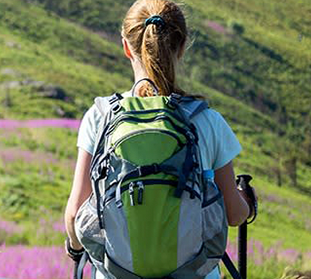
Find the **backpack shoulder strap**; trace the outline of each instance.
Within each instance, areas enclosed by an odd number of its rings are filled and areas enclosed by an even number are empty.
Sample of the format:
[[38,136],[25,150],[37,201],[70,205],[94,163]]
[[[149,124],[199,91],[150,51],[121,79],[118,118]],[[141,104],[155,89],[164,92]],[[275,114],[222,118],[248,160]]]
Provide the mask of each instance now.
[[119,103],[119,101],[123,98],[121,94],[117,93],[116,93],[111,96],[107,97],[96,97],[94,100],[94,102],[96,106],[100,112],[103,117],[105,117],[109,111],[117,112],[121,107]]
[[190,99],[186,99],[181,101],[182,105],[182,108],[187,117],[191,120],[197,115],[201,113],[203,111],[209,108],[208,102],[204,100],[198,100],[191,98],[191,101]]
[[110,120],[112,116],[111,110],[112,108],[112,106],[109,100],[113,97],[97,97],[94,99],[94,103],[96,106],[101,115],[101,119],[99,124],[99,128],[98,128],[95,140],[94,151],[95,151],[93,155],[97,152],[98,146],[101,141],[101,137],[104,130],[107,124]]
[[198,103],[196,107],[192,112],[189,117],[191,119],[192,119],[197,115],[203,111],[209,108],[209,106],[207,102],[205,101],[195,101]]

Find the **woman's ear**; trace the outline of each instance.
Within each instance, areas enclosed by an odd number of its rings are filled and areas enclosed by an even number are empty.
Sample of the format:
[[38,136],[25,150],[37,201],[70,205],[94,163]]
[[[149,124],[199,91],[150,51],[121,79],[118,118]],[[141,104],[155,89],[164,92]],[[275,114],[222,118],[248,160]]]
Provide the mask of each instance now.
[[133,56],[128,43],[126,39],[124,38],[122,38],[122,41],[124,53],[127,58],[131,60],[133,59]]

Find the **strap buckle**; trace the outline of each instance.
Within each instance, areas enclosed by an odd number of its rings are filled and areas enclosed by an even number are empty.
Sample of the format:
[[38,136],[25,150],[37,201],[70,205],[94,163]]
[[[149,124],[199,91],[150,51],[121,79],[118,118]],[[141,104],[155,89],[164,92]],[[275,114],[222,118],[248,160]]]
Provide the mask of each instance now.
[[168,105],[172,107],[172,108],[176,108],[179,104],[181,102],[182,96],[179,94],[175,93],[171,93],[171,95],[169,97],[168,101]]

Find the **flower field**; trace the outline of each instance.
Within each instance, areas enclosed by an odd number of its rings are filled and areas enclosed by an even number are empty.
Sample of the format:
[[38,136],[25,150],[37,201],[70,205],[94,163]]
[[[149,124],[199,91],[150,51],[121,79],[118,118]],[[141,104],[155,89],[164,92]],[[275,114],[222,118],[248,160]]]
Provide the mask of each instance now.
[[[29,247],[21,245],[9,246],[2,244],[0,247],[0,278],[31,279],[37,278],[44,279],[67,279],[72,278],[74,264],[65,254],[63,246],[39,247]],[[258,268],[263,268],[270,265],[271,261],[285,267],[289,265],[295,264],[299,259],[306,263],[311,261],[311,251],[307,253],[302,254],[293,249],[283,250],[277,247],[272,247],[265,250],[261,243],[251,240],[248,245],[249,251],[249,265]],[[228,242],[228,247],[227,251],[233,261],[237,262],[237,255],[236,246]],[[91,278],[91,269],[89,263],[84,270],[85,278]],[[227,273],[224,267],[222,267],[223,272]]]
[[13,129],[25,127],[28,128],[35,128],[48,127],[61,128],[65,128],[78,129],[80,124],[80,120],[70,119],[35,119],[31,120],[23,121],[4,119],[0,119],[0,129]]
[[[15,223],[1,220],[0,223],[0,236],[2,236],[2,243],[0,247],[0,278],[15,279],[67,279],[72,278],[74,262],[66,256],[63,245],[43,246],[11,245],[5,245],[6,237],[23,233],[23,229]],[[261,269],[267,269],[273,262],[280,274],[286,266],[294,266],[299,263],[301,265],[306,265],[311,263],[311,250],[303,253],[293,249],[282,249],[282,243],[277,243],[273,246],[267,248],[259,241],[252,239],[248,241],[248,265],[256,270]],[[55,222],[48,220],[41,219],[38,223],[37,237],[41,239],[49,235],[60,234],[63,240],[65,238],[65,230],[63,222],[59,220]],[[237,264],[238,258],[237,246],[234,242],[229,241],[227,247],[227,252],[232,260]],[[91,268],[88,263],[84,271],[85,278],[91,278]],[[227,274],[227,271],[222,267],[223,274]]]
[[[0,247],[0,278],[25,279],[68,279],[73,277],[73,268],[74,264],[72,260],[68,258],[64,252],[64,248],[59,246],[45,247],[29,247],[20,245],[14,246],[7,246],[3,244]],[[84,278],[91,278],[91,270],[90,265],[87,265],[84,271]]]

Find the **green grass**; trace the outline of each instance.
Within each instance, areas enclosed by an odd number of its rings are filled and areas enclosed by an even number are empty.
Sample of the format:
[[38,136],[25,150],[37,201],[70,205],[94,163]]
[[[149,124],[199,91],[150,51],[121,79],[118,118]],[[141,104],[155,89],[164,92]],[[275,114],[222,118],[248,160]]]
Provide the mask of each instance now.
[[[258,218],[255,223],[249,226],[249,237],[262,242],[265,248],[281,245],[282,249],[293,248],[303,253],[311,250],[311,225],[309,215],[311,208],[311,182],[310,144],[311,140],[310,83],[311,34],[308,27],[310,23],[308,15],[311,11],[307,1],[229,0],[212,1],[186,0],[192,43],[181,65],[179,83],[189,92],[205,94],[212,108],[221,112],[235,131],[243,147],[243,152],[235,161],[236,173],[250,173],[254,178],[252,185],[256,187],[260,201]],[[121,19],[131,1],[79,1],[78,7],[66,6],[67,1],[57,2],[48,7],[45,0],[39,1],[42,5],[32,5],[20,0],[0,0],[0,113],[0,118],[22,119],[59,117],[80,118],[93,101],[94,97],[128,90],[132,85],[132,75],[129,62],[123,57],[119,34]],[[49,222],[61,219],[71,186],[76,153],[76,143],[77,131],[57,128],[24,129],[0,131],[0,214],[2,218],[16,221],[26,229],[20,234],[6,237],[7,244],[22,243],[32,245],[62,245],[64,236],[59,233],[35,234],[42,217],[50,217]],[[250,262],[251,278],[280,278],[286,264],[270,261],[261,266]],[[6,82],[40,81],[61,88],[65,93],[66,99],[56,99],[42,96],[42,90],[37,86],[27,85],[6,89]],[[18,158],[7,161],[1,157],[2,152],[31,154],[33,160]],[[297,187],[293,186],[289,161],[297,157]],[[223,35],[209,27],[209,21],[214,21],[223,26],[227,32]],[[238,229],[232,228],[230,232],[230,240],[235,241]],[[16,75],[3,75],[1,71],[9,68],[15,71]],[[295,266],[309,269],[311,264],[297,262]],[[108,11],[110,16],[101,15]],[[277,186],[280,179],[282,186]]]

